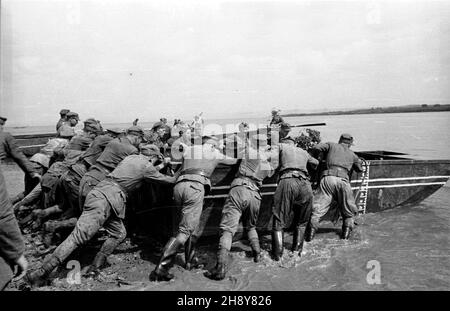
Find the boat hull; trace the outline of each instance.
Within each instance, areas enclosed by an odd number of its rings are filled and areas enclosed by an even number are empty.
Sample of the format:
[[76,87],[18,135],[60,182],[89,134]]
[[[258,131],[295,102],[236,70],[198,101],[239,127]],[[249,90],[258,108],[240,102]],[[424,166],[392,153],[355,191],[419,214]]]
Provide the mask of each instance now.
[[[351,184],[360,213],[370,213],[379,212],[393,208],[410,204],[416,204],[432,194],[444,185],[450,177],[450,160],[416,160],[400,159],[398,160],[372,160],[366,161],[364,173],[353,174]],[[173,205],[171,187],[146,185],[144,191],[140,192],[134,203],[138,217],[141,222],[145,223],[147,228],[154,229],[152,233],[170,235],[176,232],[179,218],[179,210]],[[218,234],[221,212],[231,184],[237,170],[237,166],[231,167],[222,165],[217,167],[212,177],[213,186],[211,192],[205,196],[204,207],[198,235],[208,236]],[[271,229],[273,195],[277,186],[276,181],[276,175],[265,181],[261,190],[262,200],[257,227],[258,231],[267,231]]]
[[49,139],[56,137],[56,133],[45,133],[41,134],[29,134],[13,135],[18,144],[20,149],[25,155],[29,157],[39,152],[41,148],[45,146]]

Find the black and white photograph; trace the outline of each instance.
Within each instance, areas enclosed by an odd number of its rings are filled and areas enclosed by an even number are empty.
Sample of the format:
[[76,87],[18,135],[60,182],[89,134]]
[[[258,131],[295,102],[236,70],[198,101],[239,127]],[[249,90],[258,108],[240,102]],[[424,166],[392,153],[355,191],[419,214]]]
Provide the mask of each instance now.
[[0,0],[0,291],[19,299],[26,291],[38,297],[46,292],[149,292],[154,302],[176,307],[208,309],[232,307],[274,309],[286,298],[306,292],[344,292],[450,291],[450,29],[450,1],[400,0],[388,1],[366,0],[335,1],[277,0]]

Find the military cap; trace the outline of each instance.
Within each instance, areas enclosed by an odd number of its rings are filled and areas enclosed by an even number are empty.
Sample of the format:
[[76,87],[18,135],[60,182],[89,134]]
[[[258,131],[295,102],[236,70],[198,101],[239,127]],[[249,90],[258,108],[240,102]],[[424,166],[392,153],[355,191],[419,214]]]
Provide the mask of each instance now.
[[152,144],[147,144],[145,145],[141,145],[140,148],[140,153],[146,156],[153,156],[153,155],[163,158],[163,156],[160,151],[160,150],[156,145]]
[[152,130],[156,131],[156,130],[165,125],[162,121],[157,121],[159,122],[154,123],[152,127]]
[[276,113],[281,112],[281,110],[275,107],[274,106],[271,110],[271,112],[278,112]]
[[7,118],[5,117],[0,116],[0,124],[5,124],[5,123],[7,120]]
[[76,120],[80,120],[79,117],[78,113],[70,111],[71,112],[68,112],[66,116],[67,116],[68,119],[73,118],[78,119]]
[[62,115],[66,115],[71,111],[68,109],[62,109],[61,111],[60,109],[60,114]]
[[42,153],[35,153],[30,159],[31,162],[37,163],[48,169],[49,168],[50,156],[47,155]]
[[344,142],[342,143],[347,143],[353,145],[353,139],[352,135],[347,133],[344,133],[340,136],[339,143]]
[[84,126],[83,130],[97,133],[103,132],[103,130],[99,122],[96,120],[92,118],[90,118],[84,121]]
[[116,135],[124,134],[125,132],[125,130],[121,128],[109,128],[107,129],[106,130],[106,131],[112,133]]
[[144,134],[144,132],[142,128],[138,126],[132,126],[127,129],[127,134],[141,136],[145,135]]

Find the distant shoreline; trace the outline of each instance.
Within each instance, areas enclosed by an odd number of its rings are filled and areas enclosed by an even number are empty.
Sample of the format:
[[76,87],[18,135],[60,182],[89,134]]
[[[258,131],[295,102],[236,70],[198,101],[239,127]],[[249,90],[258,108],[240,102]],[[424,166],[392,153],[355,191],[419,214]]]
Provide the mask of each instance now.
[[310,116],[327,115],[342,115],[365,114],[369,114],[392,113],[402,113],[425,112],[433,112],[450,111],[450,104],[446,105],[441,105],[438,104],[434,105],[416,105],[406,106],[384,107],[374,107],[366,109],[358,109],[346,111],[333,111],[329,112],[307,113],[295,113],[283,114],[280,116],[287,117]]

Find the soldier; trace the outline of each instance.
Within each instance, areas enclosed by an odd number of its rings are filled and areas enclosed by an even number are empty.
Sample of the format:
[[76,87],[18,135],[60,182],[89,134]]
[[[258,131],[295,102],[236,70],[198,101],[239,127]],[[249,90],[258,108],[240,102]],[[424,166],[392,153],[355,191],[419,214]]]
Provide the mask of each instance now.
[[355,202],[349,180],[349,174],[352,169],[358,172],[362,172],[361,160],[350,148],[353,143],[353,137],[349,134],[342,134],[339,139],[339,143],[328,142],[319,144],[313,147],[313,151],[325,153],[327,169],[322,172],[318,192],[315,197],[312,213],[309,225],[309,229],[306,235],[306,241],[311,241],[314,237],[315,233],[319,226],[320,219],[327,213],[333,201],[337,201],[337,205],[340,211],[343,221],[341,236],[342,239],[348,239],[351,232],[354,226],[353,217],[358,211]]
[[119,135],[122,131],[118,130],[108,129],[106,134],[97,136],[87,150],[80,157],[77,162],[69,167],[69,170],[61,175],[61,184],[65,192],[69,207],[80,212],[83,206],[79,206],[79,194],[80,182],[83,177],[91,166],[95,164],[96,161],[105,149],[106,145]]
[[[46,172],[48,170],[49,166],[50,157],[42,153],[35,153],[29,160],[34,169],[39,175],[43,176]],[[25,174],[24,181],[25,188],[23,192],[20,193],[11,199],[11,203],[14,204],[21,202],[18,206],[25,204],[21,201],[39,184],[39,180],[31,177],[27,174]],[[27,202],[30,203],[32,202]]]
[[82,206],[79,206],[79,192],[80,182],[82,178],[91,166],[95,163],[96,159],[100,156],[107,144],[112,140],[123,133],[123,131],[119,129],[107,129],[107,133],[96,137],[89,148],[80,157],[77,162],[69,167],[69,170],[62,174],[60,178],[61,185],[64,190],[66,202],[69,209],[73,211],[73,213],[57,221],[49,221],[44,224],[44,229],[48,237],[54,232],[59,229],[73,228],[75,225],[78,217],[82,210]]
[[84,122],[83,131],[81,135],[74,136],[66,147],[60,152],[64,155],[64,160],[53,164],[42,178],[41,187],[45,195],[44,209],[32,211],[38,219],[36,226],[40,225],[43,219],[53,214],[59,213],[64,211],[68,213],[67,218],[75,212],[68,207],[67,202],[61,182],[60,177],[69,170],[69,167],[76,163],[81,155],[87,150],[100,131],[100,127],[96,120],[89,119]]
[[[41,148],[41,150],[30,158],[30,162],[38,162],[41,166],[41,167],[45,166],[42,176],[46,175],[45,174],[52,165],[52,161],[56,158],[55,151],[60,152],[68,145],[71,138],[73,137],[74,133],[73,131],[64,130],[60,132],[61,137],[57,138],[53,138],[48,141],[45,146]],[[38,181],[36,186],[28,192],[27,187],[27,181],[26,181],[25,185],[27,194],[24,198],[20,193],[14,200],[15,204],[14,208],[15,210],[21,206],[30,204],[36,200],[41,197],[42,191],[41,185]],[[45,204],[41,201],[42,205]],[[27,180],[27,176],[25,179]]]
[[284,246],[284,229],[289,228],[293,220],[295,226],[291,251],[298,251],[299,257],[301,255],[303,244],[305,228],[310,216],[313,202],[313,194],[309,178],[307,167],[307,162],[315,167],[319,163],[307,151],[295,146],[294,140],[289,136],[280,140],[279,147],[279,172],[278,185],[274,195],[273,216],[272,245],[272,253],[274,260],[278,261],[282,257]]
[[126,156],[139,153],[137,148],[142,141],[144,133],[141,127],[135,126],[131,126],[127,131],[125,137],[119,137],[108,143],[100,156],[94,161],[92,161],[90,169],[82,178],[80,182],[79,193],[79,207],[84,206],[84,201],[90,190],[91,190],[111,172],[117,167],[117,166]]
[[284,123],[284,121],[282,117],[278,114],[282,111],[279,109],[274,107],[271,111],[272,117],[270,124],[270,126],[275,126],[281,123]]
[[59,129],[67,120],[67,113],[71,112],[70,111],[69,109],[62,109],[60,112],[60,118],[58,122],[57,121],[56,129],[57,133]]
[[231,184],[231,188],[222,211],[222,216],[220,224],[220,236],[219,249],[217,255],[217,264],[213,271],[205,274],[209,278],[217,280],[221,280],[225,278],[226,270],[226,263],[232,242],[232,237],[236,233],[241,216],[245,217],[244,225],[252,250],[255,263],[260,260],[260,247],[258,235],[256,229],[256,223],[258,219],[260,206],[262,198],[260,192],[260,188],[264,179],[273,175],[275,169],[278,165],[278,154],[272,153],[267,150],[267,135],[260,134],[253,137],[251,146],[244,149],[244,154],[236,177]]
[[[170,160],[164,159],[155,145],[143,145],[141,149],[141,154],[128,156],[101,182],[88,194],[82,213],[72,233],[57,247],[53,253],[38,269],[27,274],[27,281],[33,285],[40,285],[56,267],[62,263],[75,249],[89,241],[98,231],[101,227],[105,228],[109,235],[86,273],[94,276],[106,262],[107,258],[126,237],[126,231],[123,221],[125,216],[126,202],[131,193],[142,185],[144,181],[170,184],[175,182],[175,178],[164,175],[159,172]],[[161,159],[165,161],[155,167],[156,162]]]
[[[195,144],[190,146],[185,146],[182,165],[173,191],[175,204],[181,208],[181,218],[176,236],[171,238],[165,246],[162,255],[158,264],[150,275],[150,281],[167,281],[175,277],[168,272],[172,262],[176,255],[178,249],[187,242],[186,266],[188,269],[195,250],[195,244],[188,240],[193,232],[198,228],[203,205],[204,196],[209,190],[211,186],[210,177],[217,165],[220,163],[231,165],[237,163],[236,159],[227,157],[217,149],[218,144],[217,139],[207,136],[202,138],[197,137],[194,140]],[[199,143],[201,138],[202,145]]]
[[[13,266],[18,266],[18,278],[22,277],[27,271],[28,263],[24,255],[25,246],[21,232],[18,226],[6,188],[6,183],[0,167],[0,291],[8,284],[12,277]],[[34,178],[40,179],[41,177],[33,168],[33,167],[24,155],[18,148],[16,141],[10,133],[2,131],[7,118],[0,116],[0,164],[8,156],[12,157],[25,173]]]
[[58,129],[58,137],[60,137],[60,132],[68,129],[73,131],[74,133],[74,128],[78,123],[79,119],[79,115],[76,113],[71,111],[66,114],[67,121],[63,122],[59,128]]

